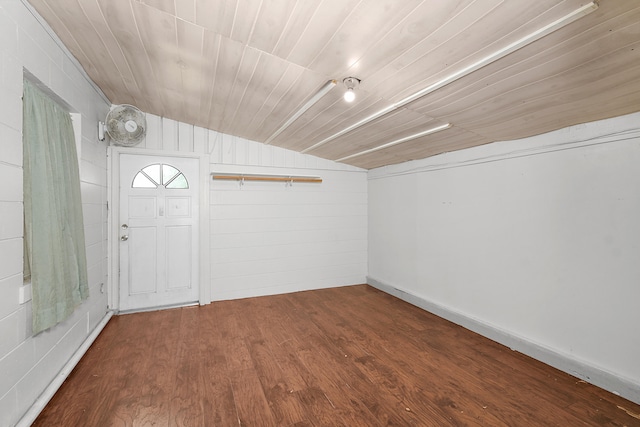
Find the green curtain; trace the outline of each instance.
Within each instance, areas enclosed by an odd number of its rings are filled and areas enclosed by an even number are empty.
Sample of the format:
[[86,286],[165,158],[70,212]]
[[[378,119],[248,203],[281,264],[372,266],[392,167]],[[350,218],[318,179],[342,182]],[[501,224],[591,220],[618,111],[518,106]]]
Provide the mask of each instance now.
[[71,115],[28,80],[24,80],[23,115],[25,250],[25,273],[31,275],[32,291],[33,334],[46,329],[69,317],[75,309],[89,295],[78,161]]

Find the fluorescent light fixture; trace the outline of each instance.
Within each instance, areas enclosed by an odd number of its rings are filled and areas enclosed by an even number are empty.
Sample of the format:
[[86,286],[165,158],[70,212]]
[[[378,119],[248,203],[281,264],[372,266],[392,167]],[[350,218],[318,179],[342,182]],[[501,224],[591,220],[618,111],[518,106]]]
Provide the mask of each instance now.
[[302,153],[306,153],[315,149],[333,140],[389,113],[401,107],[464,77],[481,68],[494,62],[519,49],[526,46],[551,33],[590,13],[594,11],[598,8],[598,4],[592,1],[543,27],[517,40],[495,52],[486,56],[462,69],[451,74],[423,89],[369,116],[301,151]]
[[452,127],[451,123],[446,123],[446,124],[429,129],[412,135],[407,136],[391,142],[369,149],[335,160],[335,161],[339,162],[370,153],[391,147],[392,146],[406,142],[412,140],[447,129]]
[[264,142],[265,145],[270,143],[296,120],[316,103],[337,84],[336,80],[330,80],[321,88],[299,109],[279,128],[268,138]]

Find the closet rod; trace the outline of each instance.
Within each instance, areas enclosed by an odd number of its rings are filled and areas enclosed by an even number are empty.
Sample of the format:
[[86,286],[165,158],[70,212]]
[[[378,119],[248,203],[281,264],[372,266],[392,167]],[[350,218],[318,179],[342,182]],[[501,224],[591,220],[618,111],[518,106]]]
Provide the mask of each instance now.
[[261,181],[284,182],[320,183],[322,182],[322,178],[318,177],[310,176],[275,175],[266,175],[244,174],[220,174],[212,173],[211,176],[213,180],[227,180],[250,181]]

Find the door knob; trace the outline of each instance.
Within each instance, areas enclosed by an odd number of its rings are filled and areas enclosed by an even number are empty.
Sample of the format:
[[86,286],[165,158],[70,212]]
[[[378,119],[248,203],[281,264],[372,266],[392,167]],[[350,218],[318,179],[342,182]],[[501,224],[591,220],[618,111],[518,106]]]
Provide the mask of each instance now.
[[120,237],[120,240],[123,241],[127,241],[128,239],[128,235],[124,235]]

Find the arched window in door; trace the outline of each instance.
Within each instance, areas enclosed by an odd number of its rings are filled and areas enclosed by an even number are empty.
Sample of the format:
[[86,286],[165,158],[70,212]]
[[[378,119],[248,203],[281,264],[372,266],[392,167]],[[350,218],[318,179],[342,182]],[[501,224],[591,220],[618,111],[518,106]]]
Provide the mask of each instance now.
[[133,179],[132,188],[157,188],[160,186],[170,189],[188,189],[189,185],[187,180],[183,173],[174,167],[168,164],[162,164],[158,163],[147,166],[138,172]]

